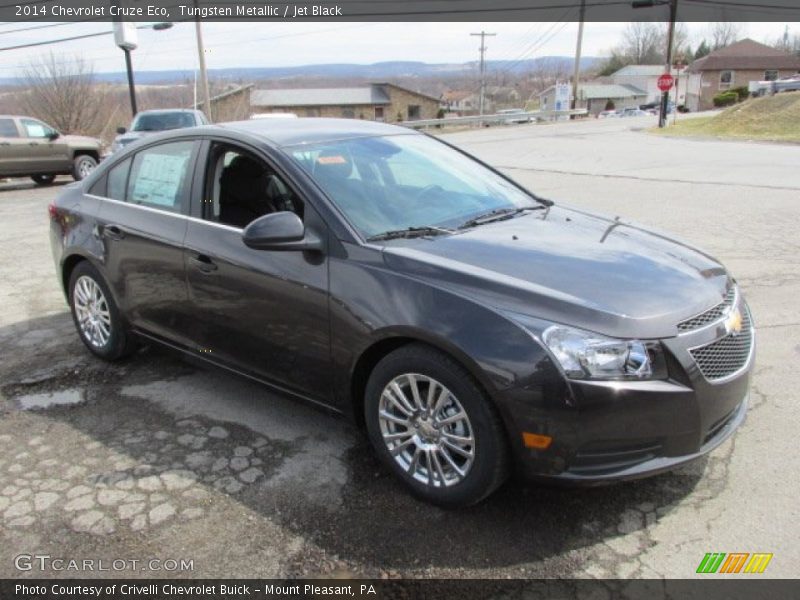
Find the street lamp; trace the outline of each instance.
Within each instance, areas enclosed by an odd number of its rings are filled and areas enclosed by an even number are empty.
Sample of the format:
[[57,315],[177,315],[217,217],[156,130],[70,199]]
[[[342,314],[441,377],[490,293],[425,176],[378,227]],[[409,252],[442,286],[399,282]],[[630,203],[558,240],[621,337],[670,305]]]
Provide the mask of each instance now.
[[127,76],[132,116],[135,117],[138,111],[136,99],[134,78],[131,57],[131,51],[138,47],[138,39],[137,30],[151,28],[156,31],[160,31],[170,29],[174,24],[170,22],[165,22],[157,23],[151,26],[144,26],[136,27],[133,22],[114,21],[113,28],[116,45],[122,49],[125,55]]
[[[665,72],[671,74],[673,47],[674,30],[676,20],[678,0],[633,0],[631,5],[633,9],[646,8],[668,4],[670,8],[670,14],[667,45]],[[662,92],[661,102],[659,116],[659,127],[664,128],[667,123],[667,113],[669,98],[669,89]]]

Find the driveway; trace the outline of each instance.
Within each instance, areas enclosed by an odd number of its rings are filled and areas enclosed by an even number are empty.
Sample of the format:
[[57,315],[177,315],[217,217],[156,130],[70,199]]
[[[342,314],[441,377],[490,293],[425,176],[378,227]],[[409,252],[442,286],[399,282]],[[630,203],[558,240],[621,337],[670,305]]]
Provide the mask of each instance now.
[[[450,135],[446,138],[500,167],[544,196],[671,231],[721,258],[737,276],[751,304],[758,330],[758,359],[749,418],[738,434],[702,461],[648,480],[589,490],[566,490],[511,482],[482,505],[461,511],[444,511],[412,500],[376,461],[361,434],[328,414],[274,395],[256,384],[151,347],[124,362],[110,366],[92,358],[79,342],[57,283],[48,244],[47,205],[56,188],[0,187],[0,303],[0,577],[58,576],[53,570],[17,572],[13,557],[22,554],[48,554],[54,557],[138,561],[99,576],[260,577],[327,576],[399,577],[692,577],[705,552],[774,552],[765,576],[794,577],[798,558],[798,466],[795,429],[800,417],[797,399],[800,331],[796,300],[800,295],[799,238],[795,228],[800,219],[800,147],[665,139],[639,131],[650,120],[616,120],[493,128]],[[175,572],[171,561],[192,561]]]

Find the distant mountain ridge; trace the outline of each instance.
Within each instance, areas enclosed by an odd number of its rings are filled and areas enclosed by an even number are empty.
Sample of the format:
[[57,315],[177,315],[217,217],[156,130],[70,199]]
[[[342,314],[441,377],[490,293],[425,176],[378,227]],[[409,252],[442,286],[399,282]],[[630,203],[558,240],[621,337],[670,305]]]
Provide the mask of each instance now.
[[[363,78],[379,81],[383,79],[402,77],[445,77],[477,72],[477,61],[462,63],[430,63],[415,61],[386,61],[370,64],[343,63],[339,64],[317,64],[289,67],[253,67],[209,69],[209,77],[216,79],[250,81],[269,79],[298,77]],[[544,66],[551,68],[555,66],[571,69],[574,58],[564,56],[550,56],[514,61],[487,61],[487,74],[490,78],[493,73],[504,72],[517,75]],[[158,71],[135,71],[136,83],[147,84],[171,83],[193,79],[195,73],[191,70],[162,70]],[[96,73],[96,78],[100,81],[112,83],[121,83],[127,81],[125,71]],[[583,57],[580,64],[583,69],[594,67],[600,59],[596,57]],[[13,85],[21,83],[20,78],[0,78],[1,85]]]

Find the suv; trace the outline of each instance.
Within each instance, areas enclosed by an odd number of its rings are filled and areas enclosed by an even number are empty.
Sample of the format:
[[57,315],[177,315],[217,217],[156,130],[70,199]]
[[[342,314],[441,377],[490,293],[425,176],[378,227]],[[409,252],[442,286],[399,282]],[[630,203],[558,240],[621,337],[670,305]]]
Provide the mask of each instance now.
[[62,134],[54,128],[32,117],[0,115],[0,177],[19,177],[30,176],[38,185],[46,185],[52,183],[58,174],[71,174],[76,181],[84,179],[98,164],[102,144],[100,140],[88,137]]
[[141,138],[156,132],[174,129],[199,126],[208,124],[208,120],[202,111],[186,109],[164,109],[160,110],[150,110],[137,113],[132,122],[129,131],[122,127],[117,129],[118,134],[111,147],[112,153]]

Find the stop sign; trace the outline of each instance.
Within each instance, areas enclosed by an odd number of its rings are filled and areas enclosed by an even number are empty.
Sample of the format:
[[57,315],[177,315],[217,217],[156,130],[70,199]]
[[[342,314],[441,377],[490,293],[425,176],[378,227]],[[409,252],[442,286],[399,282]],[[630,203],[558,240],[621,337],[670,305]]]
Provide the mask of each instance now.
[[658,77],[657,84],[658,88],[663,92],[665,92],[671,89],[674,83],[674,79],[672,75],[668,73],[665,73]]

